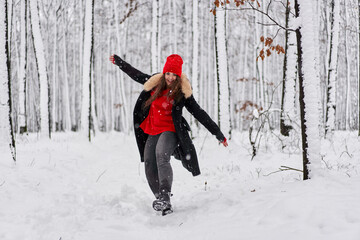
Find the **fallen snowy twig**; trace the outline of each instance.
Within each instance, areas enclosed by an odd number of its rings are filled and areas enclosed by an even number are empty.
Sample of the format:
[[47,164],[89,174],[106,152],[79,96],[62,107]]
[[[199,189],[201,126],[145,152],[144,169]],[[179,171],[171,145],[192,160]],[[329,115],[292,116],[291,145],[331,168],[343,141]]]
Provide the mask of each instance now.
[[106,173],[107,169],[103,171],[99,176],[96,181],[97,183],[101,177]]
[[344,153],[345,153],[351,158],[352,158],[352,154],[351,154],[347,151],[343,151],[340,156],[341,158]]
[[302,172],[304,171],[297,169],[285,166],[282,166],[278,169],[280,170],[275,171],[265,175],[263,176],[268,176],[275,173],[284,171],[291,170]]

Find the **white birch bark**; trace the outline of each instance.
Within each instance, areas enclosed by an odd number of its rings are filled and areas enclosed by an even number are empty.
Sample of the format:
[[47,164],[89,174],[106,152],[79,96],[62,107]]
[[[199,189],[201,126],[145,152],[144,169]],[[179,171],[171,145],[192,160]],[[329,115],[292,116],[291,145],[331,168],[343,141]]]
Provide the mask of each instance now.
[[[79,35],[79,60],[78,75],[81,80],[83,76],[83,68],[84,52],[83,54],[84,48],[84,22],[85,18],[84,7],[86,3],[84,3],[84,0],[79,1],[79,8],[80,22],[79,20],[80,25],[79,28],[81,32]],[[81,131],[81,122],[82,102],[82,81],[81,84],[77,84],[76,90],[75,88],[76,96],[75,101],[77,102],[76,106],[77,118],[77,129]]]
[[172,25],[173,35],[173,53],[177,53],[177,30],[178,32],[177,25],[177,14],[176,0],[171,0],[173,16],[172,14],[173,27]]
[[68,48],[66,39],[67,31],[66,26],[67,26],[65,18],[65,13],[63,13],[63,30],[64,28],[63,35],[63,57],[64,73],[63,86],[62,93],[63,91],[62,98],[63,117],[63,126],[66,131],[70,130],[71,128],[70,106],[69,89],[69,78],[67,62],[68,62],[67,53],[67,48]]
[[[207,22],[208,26],[207,31],[207,53],[206,74],[208,80],[212,79],[216,79],[216,72],[211,70],[216,68],[216,67],[212,59],[214,59],[212,57],[214,53],[213,47],[211,43],[212,41],[212,32],[213,30],[211,26],[214,24],[213,19],[215,18],[209,17]],[[217,104],[215,100],[214,100],[217,93],[212,91],[215,87],[212,86],[217,86],[216,82],[214,81],[209,81],[206,94],[207,103],[209,114],[209,115],[213,117],[216,122],[217,120],[218,114],[216,108]],[[212,5],[210,1],[208,4],[210,9]]]
[[310,165],[309,168],[309,176],[311,177],[318,174],[321,167],[320,149],[319,120],[319,86],[320,80],[316,70],[315,41],[314,28],[314,24],[312,20],[313,12],[313,0],[301,0],[299,4],[300,11],[301,27],[300,31],[302,35],[301,44],[302,52],[303,50],[302,60],[303,68],[302,66],[304,96],[305,110],[304,108],[305,116],[306,132],[308,146],[307,153]]
[[296,120],[295,106],[296,88],[295,83],[296,85],[296,63],[297,65],[296,56],[296,44],[295,33],[290,32],[289,37],[289,41],[287,66],[286,84],[285,82],[286,88],[284,102],[284,109],[286,117],[285,117],[284,121],[286,125],[290,125],[293,126],[292,121]]
[[159,0],[158,11],[158,22],[157,20],[158,25],[157,30],[158,28],[157,39],[157,55],[156,53],[157,59],[157,69],[155,69],[155,72],[162,71],[161,66],[161,56],[162,50],[161,52],[162,42],[162,35],[161,37],[162,31],[162,15],[164,7],[163,8],[164,3],[163,0]]
[[50,137],[49,118],[49,103],[48,80],[45,55],[43,42],[40,27],[39,15],[38,10],[38,4],[37,0],[29,0],[30,6],[30,12],[32,31],[34,42],[34,46],[38,71],[39,80],[40,84],[40,127],[41,137]]
[[[350,130],[351,112],[351,86],[350,81],[351,83],[351,60],[349,52],[350,50],[349,49],[351,45],[348,38],[349,33],[348,32],[346,27],[344,31],[345,33],[345,49],[346,71],[347,72],[346,79],[346,102],[345,123],[345,130]],[[349,21],[349,9],[347,9],[347,1],[344,1],[345,17],[345,26],[347,26]]]
[[206,29],[204,24],[205,20],[205,15],[209,15],[206,9],[202,6],[200,1],[199,9],[200,13],[199,14],[199,27],[200,33],[199,38],[201,39],[199,48],[200,50],[200,60],[199,69],[200,67],[199,74],[199,96],[198,98],[201,104],[206,110],[207,111],[208,109],[206,105],[206,101],[205,96],[207,83],[206,82],[206,68],[205,64],[201,64],[205,62],[205,55],[206,51],[205,46],[205,40],[206,42],[205,33]]
[[[7,39],[9,40],[8,43],[8,44],[11,43],[12,26],[12,6],[13,2],[12,0],[8,0],[6,1],[7,7],[7,24],[8,32],[7,30],[8,34]],[[9,48],[10,50],[10,47]]]
[[218,100],[219,110],[218,108],[219,114],[219,125],[225,134],[225,135],[230,134],[231,129],[230,128],[230,109],[229,96],[228,73],[227,57],[226,46],[225,18],[225,11],[222,9],[218,9],[215,16],[216,40],[217,61],[218,83],[219,89]]
[[151,70],[149,70],[153,73],[157,71],[158,71],[159,67],[158,66],[158,58],[159,60],[158,51],[158,42],[159,28],[158,30],[159,24],[159,0],[153,0],[152,9],[152,27],[151,46]]
[[[190,78],[192,82],[192,71],[190,71],[191,63],[190,59],[191,53],[191,10],[192,12],[191,3],[189,3],[194,1],[182,1],[184,2],[185,14],[185,35],[183,36],[185,43],[185,49],[184,58],[185,60],[182,69],[184,70],[185,68],[188,73],[189,71],[188,76]],[[192,126],[193,122],[191,119],[190,125]]]
[[360,136],[360,0],[358,0],[358,27],[357,25],[358,31],[358,36],[357,34],[358,40],[358,52],[357,56],[358,64],[357,62],[358,68],[358,136]]
[[91,54],[92,49],[93,19],[93,0],[86,0],[85,16],[84,37],[83,65],[82,86],[82,94],[81,129],[87,133],[90,139],[90,133],[89,118],[91,118],[90,99],[90,92],[91,70],[91,60],[92,52]]
[[10,133],[9,114],[10,112],[8,103],[9,99],[8,86],[8,71],[7,64],[6,41],[6,24],[5,20],[6,12],[5,8],[6,0],[0,0],[0,59],[0,147],[9,146],[10,142]]
[[[6,35],[7,33],[6,4],[7,4],[5,0],[0,0],[0,146],[1,154],[4,158],[2,161],[6,160],[7,162],[11,162],[11,160],[16,160],[15,155],[15,148],[14,141],[12,144],[11,115],[9,85],[10,75],[9,77],[8,60],[8,40]],[[7,148],[10,147],[10,149]]]
[[[251,99],[253,103],[256,103],[259,99],[257,95],[257,92],[258,82],[260,79],[260,77],[257,70],[257,63],[255,62],[253,62],[253,76],[257,79],[253,82],[252,87],[252,99]],[[259,36],[258,31],[259,25],[256,23],[258,22],[257,13],[255,13],[253,19],[254,29],[256,29],[252,32],[254,33],[253,36],[254,47],[253,52],[253,59],[256,59],[257,55],[257,54],[259,51],[259,49],[257,45],[256,47],[256,42],[257,42],[259,38],[257,37]],[[261,102],[261,99],[260,100]]]
[[[261,60],[257,61],[259,74],[259,100],[260,106],[266,109],[268,104],[266,94],[265,88],[267,88],[266,84],[265,83],[265,74],[266,76],[265,70],[265,66],[267,61],[259,61]],[[267,35],[267,30],[264,25],[261,25],[261,31],[262,35],[266,37]],[[262,4],[261,5],[262,11],[266,12],[265,8],[266,4],[265,6],[264,0],[262,0]],[[264,19],[264,15],[262,13],[260,17],[261,18],[261,22],[265,23]],[[265,48],[265,42],[262,42],[262,44],[261,48]]]
[[[105,81],[108,85],[107,91],[108,91],[109,102],[107,108],[108,108],[107,112],[108,112],[109,125],[107,130],[110,131],[114,130],[113,129],[114,117],[114,111],[113,113],[114,105],[114,99],[113,94],[115,87],[114,89],[113,81],[108,74],[105,79]],[[111,47],[111,40],[112,39],[108,38],[108,44],[107,42],[108,47],[107,52],[111,52],[110,45]],[[110,72],[110,67],[113,67],[109,64],[107,64],[105,68],[106,70],[106,72]],[[110,21],[107,28],[110,36],[110,28],[111,30]]]
[[[120,100],[122,105],[120,108],[120,112],[121,112],[123,116],[122,115],[123,118],[121,122],[122,130],[126,131],[126,133],[129,129],[129,125],[131,125],[128,123],[129,115],[127,109],[127,101],[125,92],[124,75],[124,74],[121,70],[120,74],[118,87],[119,85],[118,91],[117,91],[120,95]],[[113,7],[115,19],[115,24],[117,36],[117,50],[122,57],[122,53],[123,49],[121,48],[124,44],[121,44],[122,40],[122,35],[119,26],[119,18],[116,5],[117,0],[113,0]]]
[[198,0],[194,0],[193,3],[193,29],[192,27],[193,35],[193,47],[192,68],[192,81],[193,95],[195,99],[200,100],[199,95],[198,71],[198,54],[199,36],[198,31],[199,33],[198,24]]
[[339,0],[332,0],[334,5],[332,14],[333,14],[332,18],[331,29],[331,34],[329,52],[332,54],[329,54],[328,67],[328,73],[327,80],[328,78],[328,83],[327,90],[328,88],[327,96],[326,117],[327,115],[325,129],[326,135],[332,135],[335,129],[335,123],[336,91],[336,87],[338,55],[339,36],[340,10],[340,4]]
[[[284,113],[285,117],[284,121],[285,125],[294,126],[291,121],[295,121],[296,117],[295,108],[296,86],[295,87],[296,81],[296,75],[297,71],[296,68],[297,64],[296,41],[296,34],[293,32],[289,32],[288,39],[287,62],[286,70],[287,68],[285,83],[286,89],[285,93],[284,102]],[[295,20],[292,14],[289,14],[289,25],[291,29]],[[291,3],[290,6],[294,6]],[[293,1],[290,2],[293,3]]]
[[54,20],[53,35],[54,41],[53,52],[52,81],[52,103],[51,101],[52,109],[52,115],[51,128],[54,132],[55,130],[55,122],[58,120],[56,108],[57,92],[58,89],[57,84],[57,35],[57,24],[58,26],[57,19],[57,11],[56,11],[58,6],[57,4],[57,0],[54,0],[55,6],[54,10],[53,8]]
[[[96,132],[99,132],[99,123],[97,115],[94,113],[96,112],[95,109],[96,102],[95,95],[95,85],[93,79],[95,79],[95,77],[94,76],[96,71],[94,69],[95,69],[93,57],[93,53],[91,53],[91,57],[90,61],[92,66],[90,66],[90,92],[91,90],[90,101],[91,101],[90,114],[92,126],[90,126],[89,131],[89,141],[91,141],[91,130],[92,130],[94,137]],[[93,52],[93,45],[91,48],[91,52]],[[93,2],[93,9],[94,7],[94,0],[92,0]],[[92,29],[92,34],[94,34],[93,31]],[[94,16],[94,11],[93,13],[93,18]],[[99,71],[97,71],[97,72],[101,72]]]
[[[78,69],[78,65],[80,60],[78,56],[77,55],[77,46],[78,42],[73,42],[72,47],[73,56],[72,65],[73,66],[71,79],[72,87],[70,91],[71,101],[70,110],[71,114],[71,130],[75,130],[76,128],[76,121],[77,123],[76,116],[76,88],[78,81],[79,83]],[[75,34],[77,28],[77,24],[73,24],[73,30],[72,30]],[[74,2],[73,7],[73,12],[78,7],[76,2]]]
[[21,3],[20,24],[21,26],[20,55],[19,80],[19,98],[18,129],[19,134],[21,129],[22,128],[26,129],[26,125],[25,96],[25,84],[26,78],[27,56],[27,5],[27,1],[23,0]]

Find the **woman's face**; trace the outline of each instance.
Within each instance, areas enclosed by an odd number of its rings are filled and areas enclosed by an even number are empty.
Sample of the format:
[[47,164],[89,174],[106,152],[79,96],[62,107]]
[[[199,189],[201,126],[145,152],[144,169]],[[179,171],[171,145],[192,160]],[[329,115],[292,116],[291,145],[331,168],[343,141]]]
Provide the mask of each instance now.
[[167,86],[168,87],[175,82],[176,78],[176,74],[170,72],[166,72],[165,75],[165,79]]

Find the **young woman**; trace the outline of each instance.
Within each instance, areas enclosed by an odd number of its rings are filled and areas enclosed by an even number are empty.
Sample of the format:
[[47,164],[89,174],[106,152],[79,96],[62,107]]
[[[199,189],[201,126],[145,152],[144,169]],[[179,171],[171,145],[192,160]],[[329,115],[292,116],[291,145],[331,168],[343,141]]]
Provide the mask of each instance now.
[[110,56],[110,61],[115,64],[130,77],[137,82],[144,85],[144,89],[141,93],[135,105],[133,116],[136,139],[142,162],[145,162],[145,171],[147,180],[152,191],[156,198],[153,204],[153,208],[158,211],[162,211],[163,215],[172,212],[172,207],[170,201],[173,174],[170,162],[171,155],[182,161],[183,166],[195,176],[200,174],[199,166],[195,148],[189,135],[190,128],[187,122],[182,116],[183,106],[218,139],[225,147],[228,146],[226,139],[217,125],[198,104],[193,97],[190,83],[186,76],[182,71],[183,60],[179,55],[174,54],[167,57],[162,73],[158,73],[151,76],[143,73],[133,67],[116,55]]

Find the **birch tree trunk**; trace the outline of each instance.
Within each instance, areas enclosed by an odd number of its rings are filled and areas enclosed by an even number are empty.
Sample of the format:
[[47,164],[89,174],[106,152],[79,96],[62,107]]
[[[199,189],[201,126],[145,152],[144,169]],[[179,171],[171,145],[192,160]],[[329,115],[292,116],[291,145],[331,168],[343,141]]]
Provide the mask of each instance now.
[[43,42],[40,27],[39,15],[38,10],[38,4],[37,0],[30,0],[30,13],[32,34],[34,45],[35,54],[36,62],[38,73],[38,77],[40,84],[40,132],[42,137],[51,137],[51,128],[49,120],[49,86],[46,65],[45,55]]
[[0,0],[0,61],[0,150],[5,146],[9,146],[11,151],[4,150],[10,154],[5,154],[6,160],[11,160],[11,154],[13,160],[16,161],[16,154],[14,134],[13,130],[12,121],[12,112],[11,97],[10,64],[9,54],[8,35],[7,0]]
[[54,15],[54,22],[55,20],[53,36],[54,38],[54,44],[53,49],[54,47],[53,54],[53,71],[52,82],[53,86],[52,91],[52,119],[51,124],[53,131],[57,130],[58,122],[59,124],[59,118],[57,108],[58,110],[58,88],[59,90],[58,83],[58,72],[57,65],[58,61],[57,60],[58,56],[57,52],[58,46],[57,48],[58,30],[57,31],[58,22],[57,20],[58,16],[57,12],[58,7],[57,0],[54,0],[55,4]]
[[[182,69],[187,69],[189,74],[188,77],[192,80],[192,76],[191,66],[192,68],[191,61],[191,26],[192,23],[191,18],[192,17],[191,10],[192,10],[191,3],[189,3],[193,1],[185,1],[187,0],[183,1],[185,11],[184,16],[184,28],[186,28],[182,31],[186,34],[182,37],[185,44],[185,48],[184,57],[183,57],[185,60],[183,64]],[[192,117],[191,116],[190,125],[191,127],[193,123]]]
[[82,95],[81,128],[88,136],[90,142],[91,140],[91,121],[92,117],[91,100],[90,96],[91,92],[91,75],[92,77],[91,70],[92,64],[93,38],[93,29],[94,7],[94,0],[86,0],[85,20],[84,33],[83,69],[82,82]]
[[151,47],[151,65],[150,69],[151,73],[158,71],[158,60],[160,56],[158,56],[158,48],[159,42],[158,44],[159,26],[159,0],[153,0],[152,11],[152,28]]
[[195,99],[200,100],[199,95],[198,71],[198,54],[199,48],[198,50],[199,40],[199,36],[198,31],[199,33],[198,24],[198,0],[194,0],[193,3],[193,29],[192,27],[193,35],[193,47],[192,68],[192,82],[193,94]]
[[157,32],[157,52],[156,57],[157,55],[157,68],[153,70],[155,70],[155,72],[162,71],[162,69],[160,69],[161,56],[162,38],[161,33],[162,35],[162,15],[164,7],[163,8],[164,4],[163,0],[157,0],[159,1],[158,4],[158,18],[157,25],[158,23]]
[[[284,107],[285,99],[285,94],[287,91],[286,86],[287,74],[287,67],[288,67],[287,63],[289,54],[288,49],[289,51],[289,36],[290,32],[287,30],[285,30],[285,50],[283,68],[282,92],[281,105],[280,127],[280,131],[283,136],[289,136],[289,131],[290,131],[292,127],[285,124],[285,111]],[[291,4],[287,4],[286,6],[285,19],[285,28],[287,29],[289,25],[290,5]]]
[[219,126],[225,134],[231,134],[230,121],[230,110],[229,93],[228,70],[227,60],[226,43],[225,20],[225,10],[222,8],[218,8],[215,17],[215,38],[216,60],[217,81],[218,89],[217,99],[218,111],[218,124]]
[[[346,26],[344,30],[345,40],[345,51],[346,77],[346,95],[345,93],[346,98],[345,119],[345,130],[350,130],[351,112],[350,114],[351,108],[351,104],[350,99],[351,101],[351,94],[350,96],[351,91],[351,87],[350,83],[351,79],[351,61],[349,55],[349,47],[351,46],[348,39],[348,34]],[[347,9],[347,1],[344,1],[345,19],[345,26],[349,25],[348,24],[349,9]]]
[[[206,45],[207,51],[207,61],[206,66],[208,66],[206,69],[206,79],[213,79],[214,75],[216,80],[215,70],[214,72],[213,70],[213,63],[212,58],[213,60],[214,51],[211,43],[212,41],[212,27],[214,18],[209,17],[207,23],[208,26],[207,31],[207,47]],[[213,117],[215,121],[218,121],[218,115],[216,109],[217,104],[216,104],[215,100],[214,93],[213,88],[214,90],[216,85],[215,81],[211,81],[211,82],[207,84],[208,86],[206,89],[206,96],[209,115]],[[211,8],[212,4],[209,0],[208,5],[208,7]]]
[[[127,132],[130,128],[128,122],[129,115],[127,109],[127,101],[125,92],[124,75],[123,71],[121,71],[120,74],[120,78],[118,78],[120,88],[117,88],[118,91],[117,91],[120,96],[121,103],[120,109],[123,116],[122,115],[121,127],[122,125],[122,130]],[[113,7],[115,19],[115,23],[117,35],[117,51],[118,49],[120,55],[123,56],[123,50],[126,50],[121,48],[121,43],[122,41],[121,34],[119,26],[119,18],[116,6],[116,0],[113,0]]]
[[177,13],[176,0],[171,0],[172,10],[172,11],[174,14],[172,17],[173,23],[171,24],[173,24],[172,28],[173,32],[173,53],[177,53],[177,29]]
[[[314,174],[313,171],[320,169],[320,138],[318,126],[319,125],[318,98],[318,89],[319,79],[316,73],[316,61],[314,47],[314,37],[312,15],[312,5],[313,1],[309,0],[302,0],[300,5],[298,0],[295,0],[295,8],[296,16],[302,18],[301,26],[296,30],[298,49],[298,62],[299,84],[300,91],[299,95],[300,105],[301,125],[303,157],[303,179],[305,180],[310,178]],[[310,163],[311,165],[311,176],[310,173]]]
[[62,95],[62,108],[63,108],[62,112],[63,112],[62,116],[63,122],[62,120],[63,129],[67,131],[71,129],[70,103],[69,88],[69,82],[68,65],[67,67],[68,61],[68,52],[67,48],[70,46],[67,46],[67,31],[66,26],[67,26],[65,17],[66,11],[64,11],[63,14],[63,50],[63,61],[64,71]]
[[[297,66],[297,52],[296,33],[290,32],[289,34],[287,54],[287,61],[285,85],[284,108],[284,117],[285,117],[284,121],[285,125],[290,126],[293,128],[297,127],[292,123],[297,120],[296,107],[296,96]],[[295,20],[292,14],[289,18],[289,26],[291,26]],[[293,4],[289,5],[293,7]]]
[[331,33],[330,31],[329,52],[328,66],[327,83],[326,108],[325,117],[325,137],[332,136],[335,129],[335,119],[336,97],[336,90],[337,68],[337,61],[339,38],[339,20],[340,2],[337,0],[332,0],[331,3],[330,21],[330,25]]
[[358,136],[360,136],[360,0],[358,0],[358,45],[359,49],[358,50]]
[[19,80],[19,108],[18,119],[19,117],[18,124],[18,132],[21,134],[25,132],[27,132],[26,115],[26,110],[25,106],[26,106],[25,92],[27,63],[27,0],[23,0],[22,2],[21,0],[21,15],[20,13],[21,21],[20,19],[21,25],[21,29],[20,52],[20,57]]

